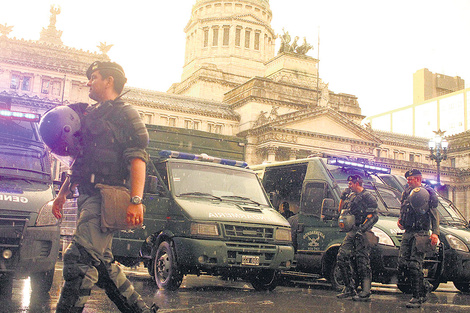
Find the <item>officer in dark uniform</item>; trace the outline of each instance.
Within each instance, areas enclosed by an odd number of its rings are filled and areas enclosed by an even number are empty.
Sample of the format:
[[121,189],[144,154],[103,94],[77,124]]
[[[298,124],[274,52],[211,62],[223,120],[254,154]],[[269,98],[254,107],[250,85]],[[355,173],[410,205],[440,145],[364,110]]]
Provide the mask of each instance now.
[[[397,223],[399,228],[405,230],[401,244],[399,255],[398,268],[401,278],[408,277],[411,283],[412,295],[412,299],[407,303],[406,307],[411,308],[419,308],[423,302],[427,300],[427,294],[422,266],[426,251],[423,247],[424,243],[420,238],[429,240],[431,248],[438,244],[439,226],[439,218],[437,210],[438,200],[436,193],[430,188],[425,188],[421,186],[422,179],[422,175],[420,171],[416,169],[411,169],[404,174],[407,179],[408,187],[402,194],[401,203],[400,217]],[[431,236],[429,233],[430,229],[432,232]]]
[[148,133],[137,111],[131,106],[125,104],[119,97],[127,80],[121,66],[113,62],[103,62],[95,61],[87,70],[89,97],[98,102],[90,107],[85,104],[71,105],[81,118],[81,128],[79,133],[80,151],[71,169],[71,175],[66,179],[53,203],[52,213],[58,218],[62,218],[62,208],[71,190],[79,186],[78,211],[79,215],[75,234],[72,242],[64,253],[64,266],[63,271],[64,283],[55,312],[67,313],[82,312],[95,284],[104,289],[109,298],[114,302],[121,312],[154,312],[159,308],[154,305],[150,309],[144,302],[118,265],[114,263],[111,247],[114,231],[104,231],[100,228],[101,196],[95,185],[99,183],[115,186],[128,186],[131,196],[127,209],[127,221],[129,225],[140,225],[143,220],[143,208],[142,201],[145,179],[146,163],[149,157],[145,150],[149,141]]
[[[371,230],[374,225],[378,220],[377,207],[377,202],[373,195],[364,188],[362,178],[358,175],[353,175],[348,177],[348,189],[343,192],[341,204],[342,210],[348,210],[355,218],[355,222],[351,230],[348,231],[338,252],[337,257],[337,261],[345,286],[342,292],[336,296],[339,298],[346,298],[351,297],[355,301],[370,301],[372,273],[370,266],[370,246],[365,233]],[[352,259],[355,258],[357,269],[357,276],[362,282],[362,291],[357,295]]]

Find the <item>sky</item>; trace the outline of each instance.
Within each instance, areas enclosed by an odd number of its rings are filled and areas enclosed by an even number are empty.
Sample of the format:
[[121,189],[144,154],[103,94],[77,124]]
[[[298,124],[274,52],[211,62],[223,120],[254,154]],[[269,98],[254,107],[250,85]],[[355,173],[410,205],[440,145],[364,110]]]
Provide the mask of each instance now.
[[[470,0],[269,0],[273,16],[271,25],[277,35],[282,35],[284,28],[292,36],[306,37],[307,41],[315,47],[306,54],[320,60],[319,69],[320,77],[333,92],[356,95],[363,115],[370,116],[412,104],[413,98],[413,73],[422,68],[449,76],[458,76],[470,83]],[[105,0],[17,0],[13,1],[0,1],[0,24],[14,27],[9,36],[29,40],[38,40],[42,29],[49,25],[50,5],[59,5],[62,11],[57,17],[56,29],[63,31],[62,38],[64,45],[92,52],[99,52],[98,45],[102,42],[113,45],[108,54],[112,60],[123,65],[130,86],[166,92],[173,83],[180,82],[184,59],[185,39],[184,28],[189,20],[194,0],[141,0],[127,1]],[[276,53],[280,42],[277,38]]]

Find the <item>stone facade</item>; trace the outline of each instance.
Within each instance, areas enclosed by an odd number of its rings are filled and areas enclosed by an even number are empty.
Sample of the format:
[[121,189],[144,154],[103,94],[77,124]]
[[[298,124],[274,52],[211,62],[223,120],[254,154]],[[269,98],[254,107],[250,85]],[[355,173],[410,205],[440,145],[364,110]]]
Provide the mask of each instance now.
[[[389,166],[394,174],[402,174],[410,168],[420,168],[426,178],[435,178],[437,169],[430,159],[426,138],[375,130],[360,124],[364,118],[357,98],[353,95],[333,92],[318,75],[318,60],[309,56],[286,52],[274,55],[274,41],[276,36],[270,25],[272,14],[267,0],[197,0],[192,9],[192,16],[185,29],[187,42],[182,81],[173,85],[167,93],[133,88],[122,97],[129,103],[135,105],[146,123],[194,129],[227,135],[237,135],[247,140],[245,160],[250,164],[297,159],[311,155],[340,157],[365,160]],[[54,42],[12,39],[5,35],[0,38],[0,106],[41,113],[54,106],[76,102],[89,102],[85,72],[90,63],[96,60],[109,60],[105,49],[100,53],[92,53],[70,48]],[[441,191],[455,202],[468,218],[470,214],[470,157],[470,133],[466,132],[449,137],[449,156],[455,160],[454,167],[447,161],[442,163],[442,180],[447,186]],[[260,45],[256,45],[255,33],[259,33]],[[236,46],[239,38],[241,46]]]

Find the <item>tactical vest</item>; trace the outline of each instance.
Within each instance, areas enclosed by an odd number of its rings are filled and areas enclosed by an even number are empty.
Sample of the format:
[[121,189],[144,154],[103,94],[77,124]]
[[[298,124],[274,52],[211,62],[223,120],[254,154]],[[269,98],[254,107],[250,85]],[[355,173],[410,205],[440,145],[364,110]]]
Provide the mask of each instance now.
[[355,216],[355,222],[356,226],[364,223],[368,215],[367,208],[364,204],[364,200],[363,199],[365,191],[365,188],[364,191],[358,194],[354,192],[352,192],[349,194],[345,204],[346,208],[349,209],[350,213]]
[[129,173],[128,168],[124,163],[123,154],[125,148],[126,118],[121,112],[125,105],[123,101],[118,100],[116,101],[106,101],[85,115],[82,120],[81,137],[81,153],[75,162],[72,168],[72,175],[84,188],[84,185],[93,186],[97,183],[102,183],[110,185],[124,185]]
[[[409,203],[405,204],[407,205],[402,206],[401,211],[402,209],[402,224],[405,230],[415,230],[413,231],[429,230],[431,226],[430,210],[422,214],[413,209]],[[414,188],[408,187],[403,193],[402,199],[407,199]]]

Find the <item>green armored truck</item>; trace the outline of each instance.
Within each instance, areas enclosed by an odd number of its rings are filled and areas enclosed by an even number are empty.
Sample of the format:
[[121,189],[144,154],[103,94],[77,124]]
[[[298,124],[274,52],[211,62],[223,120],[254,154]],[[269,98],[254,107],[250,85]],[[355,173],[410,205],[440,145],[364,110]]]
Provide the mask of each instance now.
[[[154,277],[159,288],[173,290],[178,289],[185,274],[204,274],[249,280],[256,290],[272,290],[277,286],[279,270],[289,270],[294,259],[290,225],[272,206],[255,172],[246,168],[246,163],[232,159],[243,159],[244,142],[238,138],[189,130],[147,125],[150,136],[149,152],[151,159],[147,166],[147,176],[143,202],[146,208],[143,228],[130,231],[122,231],[115,235],[113,242],[113,253],[116,260],[125,265],[131,266],[143,261],[150,275]],[[209,150],[212,156],[202,153]]]
[[[470,292],[470,226],[464,217],[455,205],[449,200],[439,195],[439,204],[437,209],[440,216],[440,234],[439,238],[443,247],[443,265],[441,270],[434,283],[436,287],[441,283],[445,283],[448,281],[452,281],[455,287],[462,292]],[[388,174],[379,174],[380,180],[401,192],[406,188],[407,180],[403,176]]]
[[[336,263],[336,255],[345,235],[338,226],[338,210],[341,193],[347,186],[347,176],[352,175],[360,175],[364,181],[363,187],[370,191],[377,199],[379,216],[379,220],[372,230],[379,239],[378,245],[371,249],[371,266],[373,274],[373,281],[383,283],[398,283],[397,268],[398,255],[402,231],[398,228],[397,223],[400,208],[399,195],[397,190],[377,181],[374,177],[377,173],[390,174],[390,169],[379,165],[337,158],[327,158],[313,157],[304,159],[251,166],[250,167],[259,174],[266,192],[270,195],[275,208],[281,203],[288,202],[290,209],[297,214],[289,218],[292,227],[296,266],[293,270],[283,272],[284,277],[296,279],[300,277],[321,278],[326,278],[335,289],[341,289],[342,283]],[[438,250],[435,254],[429,255],[425,264],[426,274],[432,284],[438,284],[436,277],[442,267],[442,254]],[[406,292],[406,286],[399,283],[399,288]]]
[[55,195],[51,171],[51,157],[40,138],[37,130],[38,114],[19,112],[3,109],[0,113],[0,294],[4,296],[11,296],[13,283],[13,279],[30,277],[33,292],[37,293],[48,292],[52,285],[55,265],[59,251],[59,221],[51,214],[52,200]]

